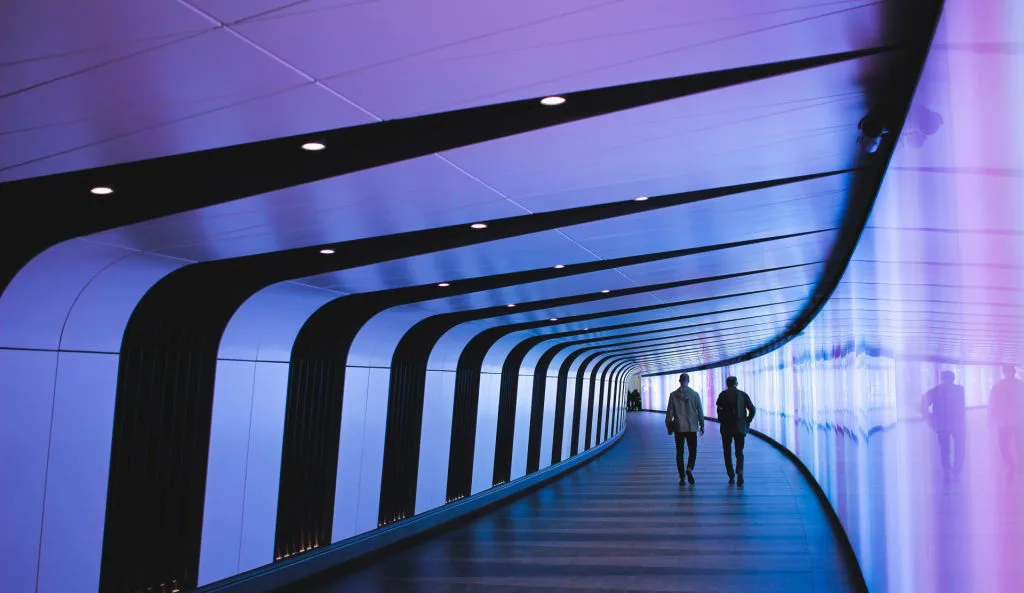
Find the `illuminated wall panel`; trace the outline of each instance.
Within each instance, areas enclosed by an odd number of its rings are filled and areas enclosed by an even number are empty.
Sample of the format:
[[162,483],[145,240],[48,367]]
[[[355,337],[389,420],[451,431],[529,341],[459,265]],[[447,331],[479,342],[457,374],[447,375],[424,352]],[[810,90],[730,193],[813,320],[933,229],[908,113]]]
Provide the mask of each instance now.
[[[816,477],[846,530],[872,592],[937,591],[942,592],[1017,591],[1024,574],[1024,388],[1002,402],[992,393],[1008,364],[1019,379],[1024,373],[1024,124],[1018,106],[1024,103],[1024,4],[1007,0],[948,1],[905,127],[868,224],[838,289],[810,327],[778,351],[731,367],[691,373],[693,386],[709,401],[732,373],[759,408],[753,427],[792,450]],[[675,375],[644,377],[642,388],[644,407],[664,410],[666,394],[678,386]],[[936,397],[946,402],[962,388],[964,412],[923,411],[928,395],[941,384],[947,370],[958,387],[941,387]]]

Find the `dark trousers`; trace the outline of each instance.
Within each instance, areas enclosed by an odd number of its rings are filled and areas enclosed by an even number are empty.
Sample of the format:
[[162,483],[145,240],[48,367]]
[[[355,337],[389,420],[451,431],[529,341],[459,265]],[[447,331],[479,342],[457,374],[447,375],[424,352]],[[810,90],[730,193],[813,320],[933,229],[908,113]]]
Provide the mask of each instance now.
[[1015,472],[1017,468],[1014,452],[1015,446],[1019,448],[1024,442],[1022,431],[1020,428],[1012,427],[1000,427],[998,435],[999,448],[1006,467],[1010,472]]
[[[687,469],[691,470],[694,469],[697,452],[697,432],[686,432],[684,433],[674,433],[676,449],[676,462],[679,475],[682,480],[684,473]],[[684,466],[684,449],[687,445],[689,449],[689,453]]]
[[942,467],[945,472],[951,472],[955,475],[959,476],[963,470],[965,450],[964,435],[963,430],[945,430],[937,432],[939,443],[941,463]]
[[[728,475],[733,478],[735,473],[742,474],[744,463],[744,452],[745,434],[739,433],[737,434],[723,434],[722,437],[725,467]],[[736,454],[736,470],[734,474],[732,459],[732,445],[735,441]]]

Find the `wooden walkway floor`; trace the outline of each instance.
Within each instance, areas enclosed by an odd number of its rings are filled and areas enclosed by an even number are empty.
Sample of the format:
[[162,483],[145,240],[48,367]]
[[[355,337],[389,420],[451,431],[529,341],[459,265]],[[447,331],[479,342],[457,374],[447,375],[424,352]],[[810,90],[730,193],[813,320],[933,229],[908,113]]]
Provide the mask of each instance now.
[[287,590],[294,593],[383,592],[428,592],[621,591],[833,593],[856,590],[847,565],[821,505],[799,470],[785,456],[755,437],[747,437],[745,483],[742,488],[727,485],[717,424],[710,423],[699,445],[694,486],[677,484],[672,438],[665,434],[662,414],[632,413],[624,440],[595,461],[555,483],[499,509],[352,570],[324,576]]

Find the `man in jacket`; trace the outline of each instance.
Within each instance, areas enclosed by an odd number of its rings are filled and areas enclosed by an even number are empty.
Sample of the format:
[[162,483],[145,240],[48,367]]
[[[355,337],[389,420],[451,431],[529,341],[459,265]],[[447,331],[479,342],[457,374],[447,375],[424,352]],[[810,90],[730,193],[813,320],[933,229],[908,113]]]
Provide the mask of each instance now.
[[[726,379],[727,389],[720,393],[716,401],[716,407],[719,420],[723,445],[725,465],[730,484],[735,483],[742,486],[744,482],[743,472],[744,462],[744,447],[745,439],[749,426],[755,415],[756,410],[747,394],[738,389],[738,381],[736,377],[731,376]],[[736,469],[734,474],[732,459],[732,446],[734,442],[736,450]]]
[[[680,388],[670,393],[666,416],[666,427],[669,434],[674,434],[676,449],[676,462],[680,485],[684,483],[684,477],[690,484],[694,484],[695,480],[692,473],[696,461],[698,431],[701,436],[704,432],[704,417],[701,399],[697,392],[688,386],[689,376],[684,373],[679,376]],[[684,447],[689,447],[689,453],[684,467]]]
[[955,374],[949,370],[941,372],[941,383],[926,393],[922,399],[922,413],[930,426],[936,432],[939,443],[941,463],[945,480],[949,481],[951,477],[957,481],[963,471],[965,452],[965,395],[963,386],[955,384]]

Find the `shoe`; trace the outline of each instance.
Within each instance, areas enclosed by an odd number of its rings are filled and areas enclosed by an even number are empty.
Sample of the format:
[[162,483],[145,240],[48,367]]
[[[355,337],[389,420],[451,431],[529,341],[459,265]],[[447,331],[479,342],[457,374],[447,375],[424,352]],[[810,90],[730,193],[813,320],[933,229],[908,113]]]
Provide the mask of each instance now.
[[683,485],[685,482],[683,477],[680,477],[679,482],[680,485]]
[[688,481],[691,485],[695,483],[695,480],[692,474],[692,470],[687,470],[686,473],[686,477]]
[[730,485],[735,483],[735,479],[734,476],[730,475],[728,481],[728,482]]
[[744,483],[744,479],[742,474],[738,474],[736,482],[738,486],[742,486]]

